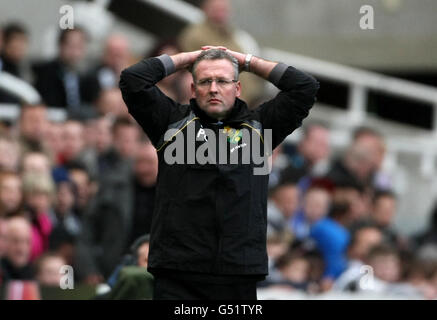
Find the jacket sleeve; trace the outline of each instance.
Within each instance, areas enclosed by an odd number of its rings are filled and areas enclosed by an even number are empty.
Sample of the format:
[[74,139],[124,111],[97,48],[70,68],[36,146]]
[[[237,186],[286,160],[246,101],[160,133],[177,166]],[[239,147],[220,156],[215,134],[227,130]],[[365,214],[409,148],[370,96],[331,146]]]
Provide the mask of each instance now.
[[140,125],[155,146],[159,139],[164,133],[168,126],[172,112],[177,109],[178,104],[163,93],[156,85],[161,79],[174,72],[174,66],[171,59],[167,54],[162,56],[145,59],[130,67],[122,71],[119,84],[123,98],[127,106],[129,112]]
[[297,128],[301,126],[303,119],[307,117],[311,108],[316,100],[316,94],[319,88],[319,83],[311,76],[293,67],[280,63],[275,66],[269,77],[269,81],[271,82],[281,90],[275,98],[260,105],[257,111],[264,129],[272,129],[272,149],[279,145],[283,140]]

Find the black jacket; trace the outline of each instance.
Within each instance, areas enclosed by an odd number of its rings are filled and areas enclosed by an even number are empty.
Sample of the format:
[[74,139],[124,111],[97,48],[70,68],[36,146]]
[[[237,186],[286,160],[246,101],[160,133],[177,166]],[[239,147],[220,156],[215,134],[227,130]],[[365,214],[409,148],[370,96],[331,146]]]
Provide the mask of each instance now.
[[[270,143],[273,149],[298,127],[307,115],[315,100],[318,84],[311,76],[283,64],[278,64],[272,72],[270,80],[282,90],[275,98],[250,111],[244,102],[237,98],[230,115],[221,122],[207,116],[197,105],[193,98],[188,105],[180,105],[167,97],[154,85],[171,72],[174,67],[169,57],[165,56],[143,60],[123,71],[120,80],[120,87],[129,111],[148,135],[158,152],[159,169],[154,213],[152,223],[149,259],[149,271],[153,273],[163,270],[171,270],[219,275],[267,275],[266,232],[266,219],[268,175],[254,175],[253,170],[257,165],[251,157],[249,164],[243,164],[241,141],[232,140],[241,129],[247,129],[253,139],[259,139],[264,144],[264,129],[273,129]],[[232,148],[240,144],[237,164],[200,164],[197,160],[192,164],[167,164],[163,155],[175,145],[171,143],[181,137],[186,143],[195,138],[188,133],[191,126],[197,135],[200,129],[208,128],[218,133],[227,127],[231,129],[226,151],[229,155]],[[174,129],[176,133],[171,141],[165,141],[164,134],[169,129]],[[206,143],[214,143],[212,139],[204,140],[195,141],[196,152]],[[187,163],[187,149],[185,144],[184,156]]]
[[[66,91],[63,78],[65,74],[65,67],[59,59],[55,59],[47,62],[34,64],[33,69],[35,80],[34,85],[35,87],[41,95],[44,103],[50,106],[55,107],[67,108]],[[89,77],[79,76],[79,91],[81,103],[91,103],[95,101],[99,92],[100,88],[96,80],[92,79]]]

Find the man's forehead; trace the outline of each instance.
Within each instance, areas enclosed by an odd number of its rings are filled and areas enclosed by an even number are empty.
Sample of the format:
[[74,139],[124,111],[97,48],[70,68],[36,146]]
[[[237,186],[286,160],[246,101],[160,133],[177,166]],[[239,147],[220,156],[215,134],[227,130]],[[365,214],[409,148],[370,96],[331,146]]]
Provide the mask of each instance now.
[[203,60],[198,63],[196,70],[196,74],[198,78],[213,76],[228,76],[233,77],[234,73],[233,65],[229,60],[225,59],[216,59],[214,60]]

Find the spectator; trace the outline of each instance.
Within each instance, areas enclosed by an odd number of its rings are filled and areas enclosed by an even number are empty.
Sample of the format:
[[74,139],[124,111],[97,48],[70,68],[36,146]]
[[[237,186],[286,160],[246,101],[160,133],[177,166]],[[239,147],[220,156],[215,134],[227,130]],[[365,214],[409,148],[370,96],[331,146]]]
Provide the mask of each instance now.
[[18,142],[15,139],[0,135],[0,171],[11,171],[15,172],[18,170],[18,166],[20,155],[20,150]]
[[349,206],[350,216],[352,220],[351,224],[351,228],[355,225],[360,223],[360,222],[368,220],[371,208],[371,202],[369,193],[365,190],[363,186],[352,179],[346,179],[337,181],[334,188],[332,196],[334,202],[339,203],[345,203]]
[[153,146],[149,141],[141,144],[136,155],[134,167],[134,175],[133,212],[132,233],[130,238],[130,242],[145,233],[149,233],[151,228],[153,211],[154,211],[154,203],[156,188],[156,183],[158,171],[158,159],[155,148]]
[[74,162],[70,162],[67,167],[68,175],[72,182],[76,191],[76,194],[74,210],[77,215],[82,219],[91,214],[94,209],[95,201],[95,195],[97,191],[97,186],[91,177],[86,167],[80,163]]
[[311,226],[310,235],[311,239],[313,239],[324,260],[325,269],[323,275],[322,287],[326,290],[331,289],[333,283],[344,271],[347,267],[346,251],[351,237],[347,228],[351,221],[350,212],[347,204],[339,203],[333,203],[328,217],[323,218]]
[[400,249],[407,249],[409,245],[407,239],[403,237],[398,234],[392,229],[393,225],[394,218],[396,213],[396,209],[397,201],[395,195],[390,191],[377,191],[373,199],[373,207],[370,213],[370,220],[378,226],[382,231],[387,242],[390,243]]
[[437,271],[437,261],[431,261],[420,257],[416,257],[413,261],[409,269],[405,279],[407,283],[415,288],[422,294],[425,299],[431,299],[435,300],[437,297],[437,286],[433,283],[433,279]]
[[[119,152],[113,147],[112,122],[106,117],[102,117],[97,120],[96,128],[97,133],[96,146],[97,151],[98,179],[100,184],[97,199],[99,203],[111,206],[113,213],[120,216],[116,220],[121,222],[118,227],[123,231],[126,236],[124,240],[120,237],[121,242],[127,241],[132,219],[132,204],[130,201],[132,195],[131,182],[131,175],[132,171],[131,162],[127,159],[123,158]],[[105,217],[106,213],[101,211],[102,217],[94,216],[99,222],[95,222],[100,225],[99,228],[109,227],[107,224],[112,222],[107,221]]]
[[111,88],[109,89],[105,89],[101,91],[95,103],[96,109],[99,115],[110,115],[114,117],[121,116],[127,117],[131,117],[129,113],[127,112],[127,108],[122,98],[120,90],[117,88]]
[[44,153],[38,152],[30,152],[22,156],[21,172],[23,176],[28,173],[34,173],[38,174],[51,175],[51,164],[49,159]]
[[351,144],[340,158],[334,160],[332,166],[327,175],[328,178],[336,185],[344,182],[345,181],[350,181],[354,184],[363,186],[363,188],[372,188],[372,181],[374,173],[374,160],[369,152],[364,146],[356,144]]
[[[243,31],[231,27],[229,22],[231,13],[231,4],[229,0],[202,0],[201,8],[205,15],[205,19],[202,23],[188,26],[181,33],[177,42],[182,46],[182,51],[189,52],[197,50],[203,46],[207,45],[216,46],[222,46],[237,52],[248,52],[257,55],[259,50],[256,42],[250,35]],[[262,93],[262,87],[259,79],[248,73],[241,73],[240,78],[242,85],[242,90],[241,99],[247,102],[250,108]]]
[[258,283],[258,287],[263,287],[281,281],[282,276],[276,266],[277,261],[279,258],[287,253],[291,246],[293,239],[291,232],[283,231],[285,232],[274,233],[270,233],[267,237],[267,244],[268,266],[269,271],[267,275],[265,281]]
[[20,24],[16,23],[11,23],[3,27],[3,48],[1,51],[0,59],[2,63],[2,67],[0,70],[7,72],[19,78],[23,78],[22,63],[26,56],[28,51],[28,34],[24,26]]
[[268,202],[267,219],[267,234],[269,235],[278,232],[282,232],[288,230],[288,221],[290,220],[297,209],[299,204],[299,191],[295,183],[289,182],[284,182],[275,187],[271,192],[270,198]]
[[63,162],[66,163],[73,161],[79,158],[81,154],[84,150],[84,128],[81,122],[74,120],[69,120],[64,123],[62,135],[63,139],[63,147],[62,154]]
[[118,88],[119,78],[122,70],[131,64],[131,55],[128,40],[123,35],[117,34],[111,34],[106,40],[104,48],[102,60],[96,68],[92,70],[92,74],[97,76],[98,83],[100,87],[103,90]]
[[36,268],[36,273],[35,278],[38,282],[40,286],[53,287],[59,287],[61,282],[62,276],[61,270],[62,266],[66,265],[66,262],[63,257],[53,253],[45,253],[35,262]]
[[263,287],[275,288],[285,290],[299,290],[306,291],[309,283],[310,269],[310,263],[305,257],[305,256],[297,252],[289,251],[278,258],[275,266],[279,272],[277,278],[273,279],[269,277],[259,285]]
[[392,297],[397,297],[414,299],[423,298],[423,292],[409,283],[401,282],[402,267],[399,253],[392,247],[388,245],[382,244],[373,247],[369,252],[365,260],[365,262],[372,272],[365,271],[365,278],[359,279],[353,286],[360,292],[377,293]]
[[366,263],[373,268],[373,271],[376,278],[386,283],[395,283],[399,281],[401,277],[401,271],[400,258],[396,250],[389,246],[385,245],[380,245],[382,246],[377,246],[371,249],[366,259]]
[[284,170],[294,170],[299,172],[302,177],[307,175],[314,176],[323,176],[328,169],[328,160],[330,153],[330,133],[328,127],[321,123],[314,122],[306,125],[303,127],[302,138],[296,147],[289,144],[284,144],[284,153],[290,157],[289,167]]
[[359,127],[354,131],[353,136],[353,144],[359,146],[360,146],[366,150],[371,160],[372,166],[373,177],[372,186],[377,189],[388,190],[386,189],[391,189],[392,185],[391,179],[382,169],[384,159],[386,151],[386,148],[383,136],[376,130],[369,127]]
[[320,220],[327,215],[330,206],[331,196],[325,188],[317,186],[314,186],[309,189],[304,196],[303,205],[303,210],[292,217],[289,221],[291,228],[297,239],[302,240],[308,237],[310,234],[311,227]]
[[102,298],[117,300],[122,299],[151,299],[153,294],[153,276],[144,269],[147,267],[149,244],[149,235],[146,234],[136,240],[130,250],[130,254],[124,258],[124,264],[120,265],[116,270],[109,281],[113,283],[112,288],[108,295]]
[[62,161],[62,154],[64,141],[63,140],[63,122],[49,122],[49,124],[45,136],[45,141],[47,142],[47,146],[50,151],[54,165],[60,165]]
[[21,211],[22,207],[23,194],[22,193],[22,183],[21,179],[19,175],[13,172],[0,172],[0,217],[8,217],[16,215],[17,213]]
[[36,105],[23,105],[20,110],[19,127],[19,136],[21,149],[20,151],[22,155],[30,151],[36,151],[43,152],[50,156],[50,153],[47,147],[44,139],[48,130],[49,124],[47,118],[47,109],[45,105],[38,104]]
[[45,63],[35,64],[34,68],[35,78],[35,87],[41,95],[45,103],[50,106],[64,108],[74,114],[80,114],[85,109],[84,104],[93,102],[97,96],[98,92],[98,86],[94,83],[89,83],[83,78],[79,72],[79,66],[85,57],[87,37],[83,29],[76,27],[73,29],[67,29],[61,30],[58,40],[58,56],[53,60]]
[[150,242],[150,238],[149,234],[145,234],[134,240],[132,244],[129,249],[129,253],[124,256],[121,263],[116,267],[114,271],[109,278],[107,282],[110,287],[113,288],[119,278],[120,271],[127,266],[134,266],[141,267],[147,269],[149,248]]
[[364,262],[372,247],[380,245],[383,243],[383,236],[379,228],[370,224],[368,224],[355,229],[352,235],[351,242],[348,249],[348,264],[347,268],[335,282],[333,289],[343,291],[357,291],[356,285],[359,283],[359,279],[364,275],[362,267],[364,266]]
[[31,226],[27,219],[21,216],[18,216],[7,219],[6,248],[6,253],[0,263],[0,271],[2,274],[1,278],[4,284],[10,280],[32,280],[34,277],[34,269],[30,262],[32,234]]
[[138,127],[136,123],[130,120],[129,118],[120,117],[115,120],[112,129],[114,149],[125,159],[134,161],[137,151],[140,146],[140,142],[141,132]]
[[[68,167],[70,163],[79,163],[85,166],[86,169],[93,179],[95,179],[98,173],[97,162],[97,150],[90,148],[85,148],[85,132],[84,125],[80,121],[74,120],[68,120],[64,123],[62,132],[63,142],[63,147],[61,155],[61,165]],[[95,131],[97,137],[98,132]]]
[[77,239],[82,231],[82,224],[80,220],[74,212],[75,191],[74,186],[67,176],[66,180],[57,181],[56,195],[54,209],[54,214],[52,218],[53,224],[53,230],[50,236],[50,246],[56,248],[61,247],[63,239],[68,239],[68,243],[72,238],[73,242]]
[[32,239],[31,262],[36,259],[49,248],[49,237],[52,230],[52,223],[49,216],[52,214],[52,204],[54,193],[54,186],[53,181],[50,175],[38,173],[28,173],[23,176],[23,184],[24,200],[26,205],[29,210],[29,217],[32,224]]

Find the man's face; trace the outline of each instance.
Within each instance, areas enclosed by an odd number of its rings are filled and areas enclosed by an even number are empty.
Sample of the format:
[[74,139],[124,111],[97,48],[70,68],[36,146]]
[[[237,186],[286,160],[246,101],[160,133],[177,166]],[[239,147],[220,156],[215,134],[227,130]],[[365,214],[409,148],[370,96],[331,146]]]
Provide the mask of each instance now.
[[303,155],[312,165],[328,157],[330,152],[329,137],[329,131],[322,127],[312,127],[306,138],[300,145],[300,150],[303,154]]
[[374,206],[374,211],[373,209],[372,215],[377,224],[381,226],[389,226],[393,221],[396,211],[396,202],[394,198],[386,196],[384,196],[377,200],[376,204]]
[[293,185],[286,185],[277,190],[274,197],[275,204],[282,213],[285,218],[290,218],[298,207],[299,203],[299,192],[297,187]]
[[49,160],[44,154],[40,153],[28,153],[23,160],[23,172],[29,173],[29,172],[33,173],[44,174],[50,174],[51,170]]
[[19,177],[10,176],[3,179],[0,184],[0,202],[6,212],[11,212],[17,209],[21,203],[22,197],[21,185],[21,181]]
[[329,193],[322,189],[315,189],[309,191],[306,195],[305,199],[304,204],[305,217],[312,223],[316,222],[322,218],[326,215],[329,208],[330,198]]
[[44,260],[36,277],[38,281],[41,285],[48,286],[58,286],[62,278],[62,274],[60,271],[63,265],[67,264],[66,263],[63,258],[59,257],[51,257]]
[[9,222],[8,226],[7,235],[7,246],[6,255],[7,257],[15,267],[22,267],[26,265],[29,261],[31,246],[31,231],[30,227],[27,223],[20,221],[16,221],[12,222]]
[[383,236],[380,230],[376,228],[372,227],[360,230],[356,235],[357,239],[354,245],[353,249],[355,257],[363,261],[373,247],[382,243],[383,239]]
[[84,147],[84,131],[83,127],[80,123],[74,122],[68,122],[64,124],[62,133],[63,141],[63,153],[66,159],[69,160],[73,159],[81,152]]
[[150,144],[146,145],[142,145],[138,150],[135,161],[135,174],[138,181],[144,186],[153,186],[156,182],[158,171],[158,159],[155,148]]
[[138,149],[139,145],[139,139],[140,133],[136,126],[120,126],[116,131],[114,135],[114,146],[123,157],[128,158],[134,158]]
[[32,141],[41,141],[45,136],[48,126],[47,114],[45,107],[41,107],[32,107],[24,109],[20,121],[20,127],[21,135],[28,139]]
[[233,106],[236,98],[241,96],[241,86],[240,82],[232,82],[225,84],[217,84],[217,81],[213,81],[211,84],[205,85],[199,85],[199,83],[207,79],[229,81],[234,80],[234,70],[231,62],[225,59],[218,60],[204,60],[199,62],[195,70],[195,83],[193,83],[191,87],[192,91],[192,97],[195,98],[198,106],[210,116],[217,119],[224,119]]
[[143,244],[138,248],[137,253],[138,257],[137,262],[137,266],[147,268],[148,264],[149,245],[149,243],[147,242]]
[[7,45],[5,44],[4,50],[7,57],[16,63],[18,63],[22,61],[26,56],[28,51],[28,38],[25,34],[17,33],[8,41]]
[[73,31],[68,33],[66,38],[64,42],[60,46],[60,57],[63,62],[69,65],[74,66],[76,65],[84,58],[86,50],[86,44],[85,37],[83,33],[78,31]]
[[360,146],[365,149],[368,154],[374,170],[379,170],[383,163],[385,155],[385,147],[384,142],[382,138],[375,135],[369,134],[363,134],[353,143]]
[[209,21],[210,21],[217,25],[221,26],[225,26],[228,22],[230,17],[231,11],[231,5],[229,0],[208,0],[202,5],[203,10]]

